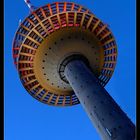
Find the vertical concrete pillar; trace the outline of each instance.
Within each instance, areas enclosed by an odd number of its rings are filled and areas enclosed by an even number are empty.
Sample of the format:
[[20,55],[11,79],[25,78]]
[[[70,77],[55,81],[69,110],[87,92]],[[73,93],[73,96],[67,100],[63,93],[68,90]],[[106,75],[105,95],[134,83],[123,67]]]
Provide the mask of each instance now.
[[135,138],[135,126],[122,110],[120,108],[110,95],[108,93],[100,84],[98,80],[85,64],[82,61],[78,60],[73,60],[66,65],[65,69],[64,74],[69,82],[74,91],[78,98],[81,104],[87,113],[89,117],[94,125],[94,126],[100,134],[101,138],[104,140],[134,140]]

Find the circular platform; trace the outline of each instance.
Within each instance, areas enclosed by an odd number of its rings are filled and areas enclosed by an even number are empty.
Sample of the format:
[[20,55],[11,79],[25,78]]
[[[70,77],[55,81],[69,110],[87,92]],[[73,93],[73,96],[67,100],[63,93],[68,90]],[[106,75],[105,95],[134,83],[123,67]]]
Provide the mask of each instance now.
[[23,85],[28,92],[35,98],[44,103],[52,105],[61,106],[65,106],[74,105],[79,103],[79,101],[69,84],[65,81],[60,73],[59,69],[62,62],[66,57],[73,55],[81,55],[85,57],[88,61],[90,68],[98,78],[102,86],[105,86],[111,77],[113,73],[115,67],[117,55],[117,49],[114,37],[109,29],[106,24],[102,23],[98,18],[87,9],[79,5],[72,3],[57,3],[49,4],[39,8],[28,16],[23,22],[18,29],[15,36],[13,44],[13,55],[15,64],[19,72],[20,78]]

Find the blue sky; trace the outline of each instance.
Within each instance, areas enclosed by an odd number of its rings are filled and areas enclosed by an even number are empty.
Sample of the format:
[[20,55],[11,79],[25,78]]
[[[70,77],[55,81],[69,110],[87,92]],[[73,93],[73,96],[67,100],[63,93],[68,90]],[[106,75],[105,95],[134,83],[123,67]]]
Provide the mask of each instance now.
[[[5,140],[61,140],[83,140],[87,139],[101,140],[97,133],[84,110],[81,105],[71,107],[61,108],[46,105],[39,102],[30,96],[26,91],[22,85],[19,78],[15,67],[13,63],[12,54],[12,41],[16,30],[17,30],[19,19],[23,20],[29,13],[28,7],[25,5],[24,0],[5,0],[4,3],[4,66],[4,136]],[[136,27],[135,0],[92,0],[72,0],[75,2],[83,5],[91,10],[96,16],[109,25],[116,39],[118,47],[118,58],[116,68],[113,76],[105,88],[120,106],[127,114],[131,120],[135,123],[136,119],[136,105],[135,107],[136,99],[136,45]],[[39,7],[55,0],[32,0],[32,4]]]

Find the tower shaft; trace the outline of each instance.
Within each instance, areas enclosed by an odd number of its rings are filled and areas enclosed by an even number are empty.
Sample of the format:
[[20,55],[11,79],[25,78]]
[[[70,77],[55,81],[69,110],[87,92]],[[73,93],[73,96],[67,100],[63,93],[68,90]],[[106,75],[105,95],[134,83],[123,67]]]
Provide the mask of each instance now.
[[134,140],[135,136],[135,126],[122,110],[120,108],[110,95],[108,93],[105,89],[105,88],[101,86],[98,80],[86,65],[80,60],[73,60],[66,65],[65,69],[64,74],[69,82],[80,102],[87,113],[92,122],[99,133],[103,140]]

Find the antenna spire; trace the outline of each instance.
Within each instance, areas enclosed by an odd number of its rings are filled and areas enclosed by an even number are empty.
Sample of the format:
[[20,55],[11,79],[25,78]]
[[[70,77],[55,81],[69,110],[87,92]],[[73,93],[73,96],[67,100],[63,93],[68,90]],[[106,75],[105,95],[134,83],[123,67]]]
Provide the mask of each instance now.
[[22,22],[20,18],[19,23],[20,26]]
[[36,9],[36,7],[32,5],[30,0],[24,0],[28,7],[29,7],[31,13],[32,12]]

